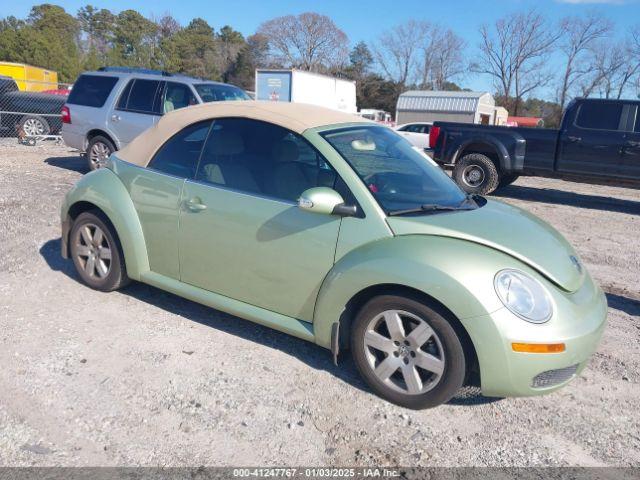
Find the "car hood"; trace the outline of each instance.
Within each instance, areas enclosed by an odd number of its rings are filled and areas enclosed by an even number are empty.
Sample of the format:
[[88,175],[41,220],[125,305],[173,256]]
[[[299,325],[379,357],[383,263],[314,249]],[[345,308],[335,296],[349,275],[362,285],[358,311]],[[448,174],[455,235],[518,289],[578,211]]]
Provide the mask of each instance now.
[[583,283],[585,272],[581,262],[579,269],[571,258],[578,260],[578,255],[564,237],[547,223],[519,208],[498,201],[488,200],[486,204],[477,209],[416,216],[390,217],[386,220],[395,235],[425,234],[460,239],[483,245],[503,252],[518,259],[536,270],[563,289],[570,292],[576,291]]

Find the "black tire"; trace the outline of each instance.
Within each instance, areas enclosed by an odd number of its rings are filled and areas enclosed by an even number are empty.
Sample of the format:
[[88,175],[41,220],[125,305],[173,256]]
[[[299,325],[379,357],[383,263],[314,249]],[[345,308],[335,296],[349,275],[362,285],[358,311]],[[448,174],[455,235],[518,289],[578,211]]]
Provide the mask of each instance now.
[[[356,365],[362,377],[375,393],[388,401],[407,408],[416,409],[432,408],[450,400],[463,385],[466,372],[465,353],[461,342],[452,325],[443,315],[416,299],[392,295],[382,295],[369,300],[360,310],[353,321],[351,335],[351,350]],[[371,331],[371,327],[382,314],[382,312],[398,311],[423,321],[429,326],[435,335],[422,344],[402,347],[409,342],[393,343],[395,349],[404,348],[403,352],[396,351],[383,353],[365,345],[365,334]],[[429,353],[445,363],[441,374],[430,373],[426,370],[417,369],[413,362],[417,362],[416,354]],[[402,363],[406,364],[409,371],[419,372],[421,378],[420,387],[429,389],[422,394],[420,389],[413,393],[409,393]],[[386,380],[381,380],[375,371],[386,360],[401,362],[397,368]],[[415,329],[412,318],[403,317],[401,321],[403,325],[412,329],[403,328],[408,340],[410,335]],[[388,329],[385,341],[391,341],[394,336]],[[399,385],[403,383],[406,387],[404,393]]]
[[86,157],[89,169],[92,171],[102,167],[104,162],[112,153],[116,151],[116,147],[110,139],[101,135],[97,135],[92,137],[87,146]]
[[517,174],[506,174],[501,176],[499,183],[499,188],[507,186],[511,184],[516,181],[519,177],[519,175]]
[[[71,257],[78,273],[83,282],[94,289],[106,292],[116,290],[127,285],[131,281],[127,275],[123,252],[118,238],[112,225],[105,215],[98,211],[91,211],[80,214],[74,221],[69,237],[69,245]],[[98,246],[98,240],[88,242],[86,235],[95,237],[98,228],[103,233],[102,240]],[[88,251],[93,253],[93,268],[91,268]],[[110,250],[108,262],[105,253],[106,249]]]
[[51,132],[50,126],[46,119],[40,116],[36,115],[24,115],[20,120],[17,126],[18,132],[22,132],[26,136],[30,137],[40,135],[47,135]]
[[453,172],[453,178],[460,187],[466,192],[472,194],[486,195],[494,191],[499,185],[500,176],[495,164],[490,158],[483,154],[477,153],[472,153],[466,155],[456,162]]

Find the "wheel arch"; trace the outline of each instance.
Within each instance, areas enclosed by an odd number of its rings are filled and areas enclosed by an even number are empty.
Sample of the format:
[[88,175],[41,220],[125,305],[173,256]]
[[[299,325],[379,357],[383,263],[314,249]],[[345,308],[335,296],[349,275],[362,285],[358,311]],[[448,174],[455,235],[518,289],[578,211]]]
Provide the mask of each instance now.
[[102,129],[95,128],[88,131],[85,138],[85,144],[84,148],[87,149],[89,144],[94,137],[98,136],[102,136],[106,138],[111,141],[117,151],[119,148],[118,142],[114,140],[114,136]]
[[457,161],[465,156],[465,155],[475,153],[483,154],[492,160],[499,172],[505,170],[511,162],[510,155],[504,146],[498,142],[487,139],[470,139],[470,140],[461,145],[454,154],[452,163],[457,163]]
[[339,320],[339,345],[341,349],[349,349],[352,321],[366,303],[377,296],[386,295],[393,295],[412,299],[427,305],[448,320],[461,340],[465,354],[465,359],[467,363],[467,375],[474,385],[479,385],[479,366],[477,354],[473,342],[466,329],[456,315],[445,305],[435,297],[417,288],[401,284],[391,283],[381,283],[366,287],[358,292],[349,299]]
[[149,262],[142,227],[133,204],[125,187],[113,172],[107,169],[100,169],[86,175],[74,186],[65,199],[61,211],[61,218],[63,226],[63,237],[62,242],[63,254],[68,253],[68,236],[74,219],[83,212],[90,210],[98,210],[107,218],[113,227],[121,245],[123,253],[128,276],[134,280],[139,280],[142,273],[149,271]]

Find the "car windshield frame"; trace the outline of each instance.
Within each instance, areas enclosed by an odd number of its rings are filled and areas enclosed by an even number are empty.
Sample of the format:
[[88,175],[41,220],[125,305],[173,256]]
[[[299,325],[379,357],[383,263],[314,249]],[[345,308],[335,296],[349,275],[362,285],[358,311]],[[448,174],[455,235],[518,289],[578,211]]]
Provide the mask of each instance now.
[[[194,83],[193,86],[198,96],[203,103],[210,103],[218,101],[234,101],[251,100],[251,97],[242,89],[233,85],[226,84],[222,84],[210,82],[203,82],[201,83]],[[216,99],[210,100],[205,100],[203,96],[203,91],[201,90],[203,87],[222,90],[232,91],[240,93],[242,95],[236,98],[220,100]]]
[[[386,126],[378,125],[351,125],[346,127],[333,128],[319,132],[320,136],[336,151],[355,173],[387,216],[408,215],[426,215],[438,213],[473,209],[479,206],[474,199],[470,197],[431,159],[418,151],[405,138]],[[406,166],[420,171],[420,175],[413,175],[412,182],[421,181],[420,189],[426,184],[430,184],[431,191],[441,194],[435,196],[426,194],[420,198],[419,194],[412,201],[406,200],[394,201],[388,196],[396,192],[381,192],[376,184],[371,182],[372,175],[385,174],[395,175],[399,178],[402,174],[407,180],[409,175],[402,172],[381,169],[378,173],[363,172],[362,164],[358,164],[355,160],[353,152],[360,156],[360,163],[368,155],[375,161],[375,142],[372,149],[368,149],[364,146],[358,150],[353,149],[353,140],[350,144],[351,152],[346,152],[344,142],[341,146],[336,140],[340,135],[357,134],[363,132],[371,133],[371,137],[377,137],[390,142],[385,151],[386,161],[406,162]],[[388,153],[389,148],[395,148],[397,156],[393,156]]]

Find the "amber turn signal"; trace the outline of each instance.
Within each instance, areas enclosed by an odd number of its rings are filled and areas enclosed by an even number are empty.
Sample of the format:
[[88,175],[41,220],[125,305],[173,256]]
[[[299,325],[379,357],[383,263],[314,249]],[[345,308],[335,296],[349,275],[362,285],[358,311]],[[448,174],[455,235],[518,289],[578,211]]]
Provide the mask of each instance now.
[[565,351],[565,343],[547,344],[541,344],[519,343],[512,343],[512,347],[513,351],[519,352],[534,353],[559,353]]

